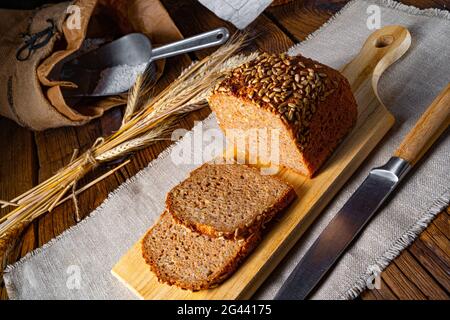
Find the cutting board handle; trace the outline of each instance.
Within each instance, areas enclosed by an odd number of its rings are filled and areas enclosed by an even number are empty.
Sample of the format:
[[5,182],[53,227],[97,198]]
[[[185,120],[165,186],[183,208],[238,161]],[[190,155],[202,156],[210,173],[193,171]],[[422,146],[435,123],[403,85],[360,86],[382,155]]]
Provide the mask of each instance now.
[[378,81],[384,71],[404,54],[409,48],[411,44],[411,36],[409,32],[405,27],[397,25],[390,25],[382,28],[372,33],[368,38],[357,56],[348,64],[342,70],[342,72],[350,82],[353,92],[356,92],[364,80],[367,79],[367,75],[372,73],[372,85],[375,93],[378,97]]
[[450,82],[423,114],[413,128],[407,135],[397,150],[394,155],[408,161],[413,166],[431,146],[435,141],[450,125]]

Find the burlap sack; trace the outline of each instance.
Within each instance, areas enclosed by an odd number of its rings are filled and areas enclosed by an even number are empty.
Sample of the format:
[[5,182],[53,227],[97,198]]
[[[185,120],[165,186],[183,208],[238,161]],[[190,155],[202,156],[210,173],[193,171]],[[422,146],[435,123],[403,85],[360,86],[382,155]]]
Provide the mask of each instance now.
[[[81,125],[100,116],[110,108],[124,103],[124,97],[112,97],[104,99],[83,99],[79,101],[66,101],[61,92],[61,88],[74,86],[73,83],[60,81],[53,76],[61,61],[78,50],[89,33],[95,37],[107,36],[115,38],[130,32],[141,32],[149,36],[154,43],[166,43],[175,39],[164,39],[160,34],[174,34],[172,25],[167,22],[157,24],[158,20],[167,20],[167,14],[158,0],[134,0],[130,1],[118,0],[79,0],[42,7],[31,11],[0,10],[0,114],[9,118],[24,126],[34,130],[42,130],[56,127]],[[158,63],[158,76],[162,71],[164,63]]]

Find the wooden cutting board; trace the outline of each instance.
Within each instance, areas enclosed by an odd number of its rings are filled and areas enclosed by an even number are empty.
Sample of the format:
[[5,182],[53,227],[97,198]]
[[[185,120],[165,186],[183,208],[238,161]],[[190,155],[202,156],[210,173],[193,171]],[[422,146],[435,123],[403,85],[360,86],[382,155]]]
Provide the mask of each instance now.
[[268,276],[348,179],[392,126],[394,122],[394,118],[380,101],[377,92],[378,81],[382,73],[408,50],[411,40],[408,30],[400,26],[388,26],[373,33],[367,40],[358,56],[341,70],[350,83],[358,105],[358,120],[355,127],[315,178],[310,179],[285,169],[281,170],[278,175],[293,185],[298,196],[294,203],[289,207],[279,220],[272,224],[262,241],[254,251],[230,278],[214,289],[193,292],[160,283],[142,258],[140,240],[129,250],[112,269],[113,274],[140,298],[151,299],[248,299]]

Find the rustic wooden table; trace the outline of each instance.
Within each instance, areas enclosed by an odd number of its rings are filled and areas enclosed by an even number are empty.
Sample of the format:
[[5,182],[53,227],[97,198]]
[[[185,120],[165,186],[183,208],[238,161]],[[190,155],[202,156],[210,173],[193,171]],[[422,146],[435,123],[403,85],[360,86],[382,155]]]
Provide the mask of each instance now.
[[[82,127],[53,129],[42,132],[33,132],[23,128],[4,118],[0,119],[0,199],[10,199],[47,178],[70,160],[74,147],[85,151],[97,137],[108,135],[120,125],[122,110],[118,108],[108,112],[105,116]],[[450,238],[449,209],[439,215],[411,246],[402,253],[382,274],[381,290],[368,290],[361,295],[361,299],[450,299]],[[327,1],[323,0],[309,1],[298,0],[288,4],[269,8],[254,22],[247,29],[251,35],[259,36],[251,44],[256,48],[272,52],[282,52],[318,28],[345,5],[347,1]],[[45,215],[30,225],[19,238],[15,247],[3,260],[3,267],[18,260],[29,252],[43,245],[76,223],[71,202],[66,202],[51,213]],[[80,212],[83,217],[87,215],[105,199],[107,194],[144,167],[168,146],[169,142],[161,142],[134,154],[131,163],[79,196]],[[219,19],[195,0],[163,0],[162,2],[184,36],[189,36],[223,25],[235,30],[233,26]],[[164,76],[157,86],[157,90],[161,90],[172,80],[195,58],[202,58],[211,51],[205,51],[168,60]],[[431,7],[449,9],[450,0],[404,0],[403,3],[423,8]],[[206,108],[188,116],[180,125],[190,128],[195,120],[203,119],[210,111]],[[87,181],[105,172],[108,168],[99,168],[83,180]],[[1,281],[0,295],[1,299],[7,299],[7,294]],[[0,215],[6,214],[4,209]]]

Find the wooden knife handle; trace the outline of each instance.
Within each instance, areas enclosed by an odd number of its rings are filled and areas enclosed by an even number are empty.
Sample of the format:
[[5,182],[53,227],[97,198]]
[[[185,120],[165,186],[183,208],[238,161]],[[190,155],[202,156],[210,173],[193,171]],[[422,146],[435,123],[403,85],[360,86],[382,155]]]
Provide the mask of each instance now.
[[450,82],[446,87],[432,103],[404,139],[394,155],[408,161],[413,166],[424,154],[441,134],[449,127],[450,121]]

